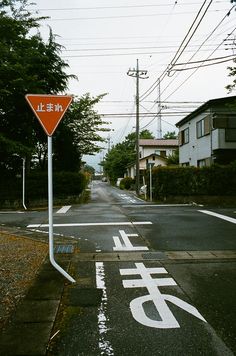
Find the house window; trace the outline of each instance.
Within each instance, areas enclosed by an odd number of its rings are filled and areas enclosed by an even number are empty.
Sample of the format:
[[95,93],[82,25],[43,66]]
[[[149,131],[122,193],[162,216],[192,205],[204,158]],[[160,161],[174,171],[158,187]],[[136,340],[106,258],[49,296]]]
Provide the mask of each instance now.
[[152,160],[155,161],[155,156],[154,157],[153,155]]
[[206,165],[206,160],[204,159],[199,160],[197,162],[197,166],[200,167],[205,167]]
[[211,157],[209,157],[207,158],[198,160],[197,162],[197,166],[200,167],[210,166],[212,161]]
[[225,141],[228,142],[236,142],[236,120],[234,116],[229,116],[227,121],[227,128],[225,128]]
[[197,138],[200,138],[210,133],[210,116],[208,115],[203,119],[197,122],[196,125]]
[[185,162],[181,164],[183,167],[186,167],[190,165],[189,162]]
[[227,128],[231,128],[236,129],[236,120],[235,115],[231,114],[215,113],[213,115],[213,127],[216,128],[220,129]]
[[163,150],[161,151],[160,152],[160,156],[162,157],[166,157],[166,152],[167,151]]
[[228,142],[236,142],[236,129],[232,128],[228,129],[225,129],[225,141]]
[[155,150],[155,153],[162,157],[166,157],[166,150]]
[[180,145],[183,145],[189,142],[189,128],[187,128],[181,131],[180,132],[179,138],[180,140]]

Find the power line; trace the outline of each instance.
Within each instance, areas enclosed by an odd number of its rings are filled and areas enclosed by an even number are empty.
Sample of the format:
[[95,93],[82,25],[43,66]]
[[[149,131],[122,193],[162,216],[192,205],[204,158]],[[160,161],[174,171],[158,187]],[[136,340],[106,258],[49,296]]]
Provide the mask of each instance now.
[[[145,99],[148,96],[154,91],[158,84],[158,80],[160,80],[160,81],[164,79],[170,69],[168,65],[167,68],[162,74],[152,85],[142,96],[141,94],[141,100]],[[235,6],[236,5],[232,6],[230,10],[227,11],[227,13],[214,29],[208,36],[206,40],[204,40],[200,47],[200,49],[203,45],[210,37],[221,24],[227,16],[229,16],[232,10]],[[168,88],[173,81],[172,82],[168,84],[168,86],[164,89],[162,93]],[[183,84],[178,87],[178,88],[184,84],[188,79],[186,79],[183,83]],[[198,51],[194,52],[196,53],[190,58],[193,58],[194,56]],[[210,54],[212,55],[216,50],[216,49]],[[173,64],[172,62],[172,68],[175,64],[175,63]],[[221,46],[217,46],[217,50],[219,47]],[[204,12],[204,16],[205,14],[207,12]],[[195,72],[191,74],[193,75]],[[209,57],[210,56],[206,57],[209,58]],[[175,92],[174,90],[173,94]],[[170,97],[169,95],[168,98]],[[231,33],[232,35],[232,32]]]
[[[220,25],[222,24],[226,17],[228,17],[235,6],[235,5],[231,7],[231,8],[222,19],[218,24],[211,32],[207,37],[202,43],[197,51],[194,53],[186,64],[188,64],[194,56],[198,53],[201,48],[208,40],[213,34]],[[222,42],[216,47],[219,48],[221,46]],[[174,66],[178,65],[179,64],[174,64]]]
[[[136,113],[101,113],[98,115],[105,117],[121,117],[119,118],[128,117],[135,117],[136,115]],[[155,116],[158,114],[155,112],[150,112],[146,113],[140,113],[140,116],[146,117],[151,116]],[[171,111],[167,113],[162,112],[164,113],[162,114],[167,116],[171,114],[172,115],[176,114],[177,113],[173,111],[172,113]],[[187,114],[191,113],[191,111],[179,111],[178,114]]]
[[[200,101],[162,101],[162,103],[175,104],[192,104],[190,103],[197,104],[201,104],[204,102]],[[106,103],[133,103],[133,100],[103,100],[99,102],[99,104]],[[155,101],[151,100],[146,100],[148,101],[143,101],[143,103],[155,103]]]
[[[82,17],[70,18],[72,17],[64,18],[48,18],[47,21],[72,21],[95,20],[113,19],[128,18],[133,18],[148,17],[152,17],[167,16],[170,14],[168,13],[151,13],[153,14],[149,14],[129,15],[118,15],[106,16],[86,17]],[[187,15],[195,13],[191,11],[186,11],[184,12],[176,12],[176,15]],[[220,10],[212,10],[209,12],[217,12]],[[223,11],[222,9],[219,11]],[[212,1],[214,0],[210,0]]]
[[[200,68],[214,65],[223,63],[236,59],[236,55],[231,55],[229,56],[223,57],[219,57],[223,60],[218,60],[217,62],[212,63],[202,64],[204,63],[210,60],[210,59],[199,61],[197,61],[197,63],[201,62]],[[179,69],[175,69],[176,72],[184,71],[188,70],[197,69],[195,68],[199,69],[199,66],[194,66],[192,67]],[[193,62],[189,62],[186,64],[195,63]],[[211,59],[214,60],[216,60],[216,58]],[[226,58],[228,57],[231,57],[227,59]],[[224,58],[225,58],[224,61],[223,58]]]
[[[145,98],[151,94],[164,78],[167,75],[169,68],[170,65],[168,65],[159,78],[153,83],[151,87],[144,92],[140,97],[141,100],[145,99]],[[206,3],[207,0],[205,0],[197,14],[188,31],[186,35],[180,45],[176,53],[170,63],[173,67],[173,63],[181,48],[185,41],[187,37],[197,20],[199,16],[201,11]],[[191,36],[187,43],[187,45],[195,32],[197,30],[195,29],[194,33]],[[210,0],[209,6],[206,8],[208,9],[213,0]],[[185,46],[181,53],[179,54],[182,54],[184,49],[186,48],[186,44]],[[199,20],[201,22],[203,18],[203,17]],[[202,15],[205,16],[206,12]]]
[[[183,52],[192,38],[199,26],[206,14],[213,0],[210,0],[209,5],[208,3],[207,7],[204,12],[197,24],[195,28],[194,27],[195,23],[201,12],[203,8],[207,1],[208,0],[205,0],[203,4],[197,14],[197,15],[194,20],[180,46],[179,47],[179,48],[171,62],[170,64],[172,67],[180,57]],[[190,38],[189,39],[188,36],[193,28],[194,28],[193,32],[190,36]],[[184,44],[184,42],[188,37],[187,43]],[[183,46],[184,46],[182,49],[180,48]],[[180,52],[180,53],[177,52],[181,51]]]
[[[146,128],[152,124],[152,123],[155,119],[154,117],[150,122],[141,128],[140,130],[142,130]],[[176,126],[170,123],[162,118],[162,121],[171,126],[175,128],[176,130]]]
[[[120,53],[113,53],[95,54],[85,54],[71,55],[67,55],[63,54],[62,57],[65,58],[78,58],[97,57],[102,57],[119,56],[123,56],[142,55],[149,55],[160,54],[164,54],[173,53],[170,51],[160,51],[158,52],[154,51],[148,52],[136,52],[126,53],[128,52]],[[209,52],[209,50],[207,49],[201,51]],[[184,51],[187,52],[192,52],[192,50],[187,50],[189,51]],[[167,68],[165,74],[166,76],[167,74]],[[158,77],[162,79],[163,73],[162,76]],[[142,97],[145,93],[143,94],[142,93],[141,97],[142,99]],[[128,50],[132,50],[131,48]],[[152,84],[156,84],[156,82]],[[224,49],[221,50],[224,51]]]
[[[40,8],[36,10],[39,11],[65,11],[84,10],[91,10],[108,9],[112,9],[131,8],[135,8],[154,7],[170,7],[174,5],[170,4],[162,3],[164,4],[153,4],[137,5],[109,6],[89,7],[85,7],[57,8]],[[186,2],[181,4],[182,6],[191,5],[189,6],[201,4],[201,2],[194,2],[188,3],[190,2]],[[216,1],[216,3],[224,3],[227,1]],[[35,9],[31,9],[30,11],[34,10]]]
[[[100,48],[90,48],[72,49],[62,49],[63,52],[73,52],[92,51],[108,51],[125,50],[132,50],[143,49],[143,50],[147,49],[151,49],[170,48],[176,48],[176,46],[141,46],[139,47],[118,47]],[[197,45],[193,45],[190,47],[200,47]],[[207,46],[215,46],[215,44],[211,44]],[[173,53],[171,52],[159,52],[162,53]],[[97,45],[99,44],[94,44]],[[87,45],[86,43],[85,45]]]
[[[175,93],[182,85],[186,83],[187,80],[195,74],[197,70],[201,68],[201,64],[185,79],[170,95],[165,99],[167,99]],[[217,48],[206,58],[208,59],[218,48]],[[231,35],[234,31],[236,28],[235,26],[235,28],[230,34],[229,33],[227,37]],[[222,44],[224,41],[223,39]]]

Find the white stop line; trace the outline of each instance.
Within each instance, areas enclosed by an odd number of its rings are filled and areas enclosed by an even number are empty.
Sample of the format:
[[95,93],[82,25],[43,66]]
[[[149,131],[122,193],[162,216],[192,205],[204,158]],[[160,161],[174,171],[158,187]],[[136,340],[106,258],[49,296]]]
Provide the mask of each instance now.
[[[142,221],[140,222],[115,222],[89,223],[71,223],[53,224],[54,227],[67,227],[86,226],[123,226],[144,225],[149,225],[153,223],[149,221]],[[47,227],[50,225],[46,224],[31,224],[26,226],[29,228],[38,228]]]

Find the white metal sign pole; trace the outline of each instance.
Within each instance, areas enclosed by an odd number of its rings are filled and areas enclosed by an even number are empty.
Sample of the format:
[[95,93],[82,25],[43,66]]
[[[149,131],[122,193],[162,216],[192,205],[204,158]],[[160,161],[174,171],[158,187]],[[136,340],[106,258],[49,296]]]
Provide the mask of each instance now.
[[70,275],[57,264],[54,258],[54,251],[53,230],[53,183],[52,174],[53,176],[52,169],[52,136],[48,136],[48,209],[49,229],[49,256],[51,264],[65,277],[71,282],[74,283],[76,282]]
[[150,200],[152,203],[152,169],[151,162],[149,167],[150,169]]
[[25,204],[25,164],[26,160],[27,159],[23,158],[22,174],[22,204],[25,210],[27,210],[27,208]]

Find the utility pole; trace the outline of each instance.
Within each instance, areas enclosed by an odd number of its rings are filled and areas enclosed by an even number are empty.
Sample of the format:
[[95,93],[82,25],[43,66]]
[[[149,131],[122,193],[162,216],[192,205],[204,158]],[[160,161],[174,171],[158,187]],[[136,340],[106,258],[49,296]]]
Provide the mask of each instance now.
[[132,77],[136,77],[136,146],[136,194],[139,195],[140,185],[139,163],[139,114],[139,79],[147,79],[147,71],[145,70],[140,70],[139,67],[139,62],[137,58],[137,60],[136,69],[130,69],[127,73],[127,75]]
[[108,147],[108,154],[110,151],[111,139],[110,134],[110,132],[107,139]]
[[157,139],[161,139],[162,137],[162,130],[161,113],[161,99],[160,82],[160,78],[158,81],[158,87],[157,85],[158,93],[158,99],[157,104],[158,104],[157,121]]

